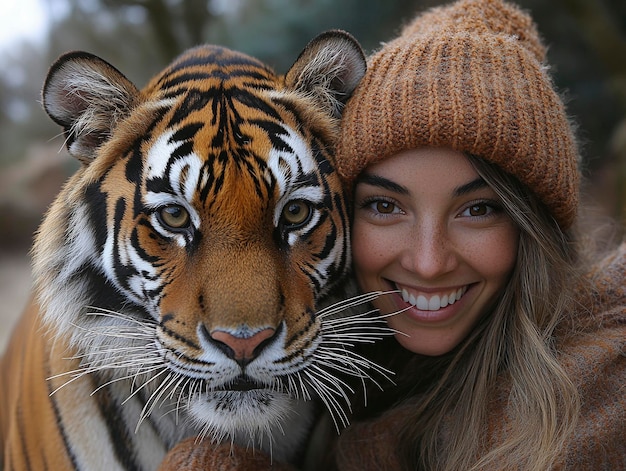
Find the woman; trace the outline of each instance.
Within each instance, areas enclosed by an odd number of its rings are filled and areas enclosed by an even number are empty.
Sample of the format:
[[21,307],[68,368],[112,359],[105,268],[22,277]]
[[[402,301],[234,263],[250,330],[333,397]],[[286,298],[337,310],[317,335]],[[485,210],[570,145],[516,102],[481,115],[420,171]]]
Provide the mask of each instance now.
[[625,285],[626,250],[624,246],[590,269],[575,235],[579,180],[577,145],[563,105],[546,71],[544,46],[530,17],[513,5],[497,0],[462,0],[451,5],[430,10],[412,21],[399,36],[370,58],[367,73],[345,109],[338,155],[340,174],[355,188],[353,250],[356,277],[363,291],[389,291],[374,303],[398,334],[369,353],[398,374],[394,388],[368,392],[369,406],[355,413],[356,423],[341,436],[337,448],[337,467],[342,470],[397,469],[453,470],[498,469],[626,469],[626,294]]

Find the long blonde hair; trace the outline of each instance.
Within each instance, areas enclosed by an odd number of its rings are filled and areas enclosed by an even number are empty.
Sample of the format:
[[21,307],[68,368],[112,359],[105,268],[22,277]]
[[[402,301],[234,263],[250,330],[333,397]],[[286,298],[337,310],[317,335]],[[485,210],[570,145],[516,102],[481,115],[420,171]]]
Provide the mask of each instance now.
[[[438,377],[427,385],[417,385],[410,400],[416,404],[413,413],[406,417],[399,437],[398,450],[407,469],[442,470],[545,470],[551,467],[575,426],[579,408],[579,398],[576,389],[557,359],[553,333],[558,323],[572,308],[574,301],[573,286],[579,285],[578,253],[571,231],[564,232],[535,196],[516,180],[493,165],[476,157],[468,156],[480,176],[497,192],[507,212],[520,229],[517,263],[507,286],[492,312],[485,316],[465,341],[445,358],[414,358],[421,366],[411,368],[409,382],[419,382],[420,371],[432,377],[433,368],[439,368]],[[507,405],[501,434],[487,438],[486,427],[489,411],[489,401],[504,401]]]

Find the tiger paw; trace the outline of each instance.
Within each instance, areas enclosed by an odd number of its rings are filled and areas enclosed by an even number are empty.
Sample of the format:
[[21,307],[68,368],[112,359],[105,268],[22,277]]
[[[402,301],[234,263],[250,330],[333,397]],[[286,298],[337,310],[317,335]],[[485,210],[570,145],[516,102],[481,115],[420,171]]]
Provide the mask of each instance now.
[[208,440],[198,442],[196,438],[192,437],[178,443],[173,449],[168,452],[158,471],[248,471],[252,470],[295,471],[293,467],[287,464],[273,461],[270,456],[259,450],[248,449],[231,443],[215,444]]

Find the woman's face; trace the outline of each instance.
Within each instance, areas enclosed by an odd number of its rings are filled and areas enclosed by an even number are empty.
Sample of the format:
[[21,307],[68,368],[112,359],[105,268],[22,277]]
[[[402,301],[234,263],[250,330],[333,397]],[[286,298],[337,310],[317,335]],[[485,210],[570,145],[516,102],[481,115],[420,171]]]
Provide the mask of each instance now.
[[353,232],[353,253],[357,279],[363,291],[399,291],[378,297],[374,305],[384,314],[398,313],[388,318],[389,325],[399,332],[396,337],[400,344],[415,353],[434,356],[448,352],[461,342],[489,309],[504,288],[515,263],[518,243],[518,230],[503,209],[498,196],[479,176],[466,157],[460,152],[442,148],[422,148],[402,152],[366,168],[357,181],[355,192],[355,212]]

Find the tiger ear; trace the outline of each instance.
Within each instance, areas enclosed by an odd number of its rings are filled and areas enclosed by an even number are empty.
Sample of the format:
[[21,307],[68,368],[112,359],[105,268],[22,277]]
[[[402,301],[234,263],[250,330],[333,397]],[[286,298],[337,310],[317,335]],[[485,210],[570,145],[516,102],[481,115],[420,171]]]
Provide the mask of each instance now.
[[121,72],[104,60],[94,55],[84,52],[71,52],[61,56],[51,67],[45,80],[42,95],[44,109],[52,120],[63,127],[67,147],[70,154],[85,164],[90,163],[95,157],[98,147],[110,137],[112,130],[121,119],[128,115],[138,99],[139,91]]
[[319,35],[310,41],[285,76],[285,80],[288,87],[312,95],[335,117],[340,117],[344,105],[366,72],[366,59],[361,47],[354,37],[345,31],[337,30],[329,30]]

